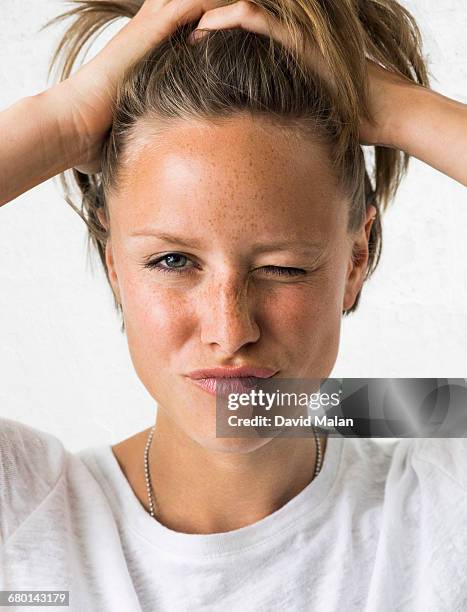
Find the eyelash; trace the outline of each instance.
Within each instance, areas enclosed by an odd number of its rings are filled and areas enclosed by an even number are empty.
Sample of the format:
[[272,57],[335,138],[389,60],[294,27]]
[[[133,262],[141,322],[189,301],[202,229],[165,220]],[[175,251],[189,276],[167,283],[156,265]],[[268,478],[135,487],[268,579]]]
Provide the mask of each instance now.
[[[158,264],[169,257],[174,255],[190,260],[187,256],[175,252],[173,253],[169,253],[154,260],[149,261],[144,264],[143,267],[149,269],[155,269],[164,273],[174,274],[182,274],[186,273],[186,269],[182,268],[164,268]],[[280,276],[297,276],[306,274],[306,271],[298,268],[274,266],[263,266],[263,269],[271,269],[275,271],[274,273]]]

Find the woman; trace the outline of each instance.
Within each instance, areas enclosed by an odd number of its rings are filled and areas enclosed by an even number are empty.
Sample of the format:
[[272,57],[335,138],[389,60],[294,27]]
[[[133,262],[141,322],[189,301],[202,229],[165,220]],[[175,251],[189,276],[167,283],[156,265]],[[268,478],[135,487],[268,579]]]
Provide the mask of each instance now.
[[[55,437],[3,418],[0,443],[2,589],[69,590],[72,610],[460,610],[466,608],[466,445],[463,439],[404,440],[382,447],[370,439],[312,438],[216,438],[214,389],[226,389],[225,377],[327,378],[336,359],[341,315],[355,310],[364,281],[377,265],[381,241],[380,216],[398,186],[408,155],[413,155],[467,186],[467,107],[430,91],[415,22],[396,2],[237,2],[227,5],[209,0],[114,2],[78,2],[75,21],[59,51],[65,53],[64,81],[42,94],[21,101],[0,115],[3,144],[0,148],[0,197],[3,204],[50,177],[72,168],[82,195],[81,213],[100,256],[124,325],[135,371],[159,406],[156,425],[112,447],[91,448],[72,456]],[[94,59],[71,75],[74,57],[93,29],[120,14],[133,18]],[[376,146],[375,186],[366,172],[361,143]],[[190,36],[196,25],[204,37]]]

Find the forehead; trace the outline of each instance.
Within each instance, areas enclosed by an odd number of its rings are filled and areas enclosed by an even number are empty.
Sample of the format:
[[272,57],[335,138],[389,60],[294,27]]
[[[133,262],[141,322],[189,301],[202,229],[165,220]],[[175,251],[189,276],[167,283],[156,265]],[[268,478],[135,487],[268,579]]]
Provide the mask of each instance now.
[[214,122],[183,120],[162,128],[147,120],[138,125],[129,142],[115,192],[109,200],[111,218],[120,229],[130,233],[144,226],[157,226],[169,223],[186,230],[191,222],[202,219],[207,231],[220,225],[240,228],[255,227],[258,232],[275,232],[283,228],[306,232],[310,230],[323,231],[339,217],[345,216],[346,208],[332,170],[327,149],[317,138],[304,137],[297,129],[280,126],[266,119],[242,116]]

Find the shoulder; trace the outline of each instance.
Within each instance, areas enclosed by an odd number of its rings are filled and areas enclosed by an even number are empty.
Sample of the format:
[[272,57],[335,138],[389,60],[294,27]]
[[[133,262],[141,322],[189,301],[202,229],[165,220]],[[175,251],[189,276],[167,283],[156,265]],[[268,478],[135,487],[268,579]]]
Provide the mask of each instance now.
[[449,480],[453,485],[458,487],[467,493],[467,438],[430,438],[426,439],[418,439],[414,448],[413,455],[413,463],[439,479]]
[[[384,444],[383,454],[375,452],[368,455],[368,464],[372,470],[371,457],[376,458],[376,468],[380,467],[381,474],[384,478],[385,498],[390,499],[412,499],[415,506],[421,504],[424,499],[427,507],[435,504],[446,507],[446,512],[455,512],[455,506],[464,513],[467,508],[467,438],[406,438]],[[373,449],[373,441],[369,446]]]
[[35,473],[44,481],[53,482],[57,480],[58,472],[62,470],[64,456],[66,452],[62,442],[53,435],[20,422],[0,417],[0,455],[2,467],[8,470],[9,475],[30,475]]
[[353,481],[360,481],[364,484],[380,487],[381,491],[406,490],[414,493],[419,488],[445,490],[452,489],[460,495],[467,493],[467,438],[408,438],[385,440],[366,438],[349,438],[346,440],[343,461],[347,478],[349,470],[355,478]]
[[66,461],[66,451],[62,443],[55,436],[13,420],[0,418],[0,542],[5,542],[11,535],[41,503],[54,488],[63,473]]

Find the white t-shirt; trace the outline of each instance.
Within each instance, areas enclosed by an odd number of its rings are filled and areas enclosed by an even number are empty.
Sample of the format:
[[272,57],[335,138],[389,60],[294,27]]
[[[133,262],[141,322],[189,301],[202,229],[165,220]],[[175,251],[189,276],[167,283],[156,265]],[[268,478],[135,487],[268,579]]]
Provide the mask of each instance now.
[[66,451],[60,441],[51,435],[10,420],[0,419],[0,528],[2,561],[1,590],[70,590],[70,609],[74,612],[119,612],[158,611],[269,612],[273,611],[362,612],[465,612],[467,608],[467,439],[406,439],[383,444],[372,439],[329,438],[321,472],[316,479],[283,507],[255,524],[226,533],[203,535],[176,533],[154,520],[139,503],[109,446],[90,448],[73,455]]

